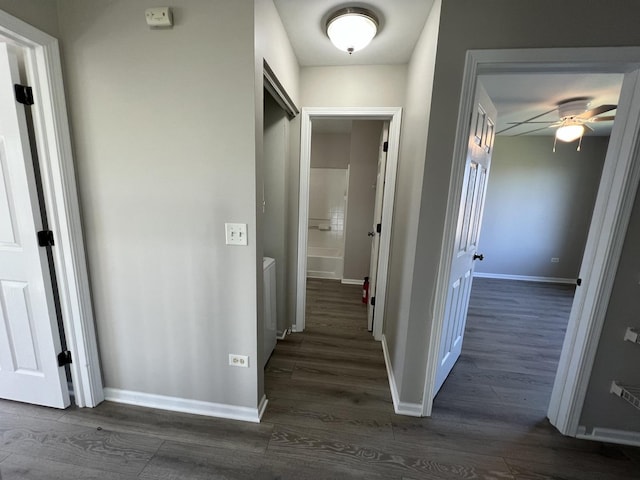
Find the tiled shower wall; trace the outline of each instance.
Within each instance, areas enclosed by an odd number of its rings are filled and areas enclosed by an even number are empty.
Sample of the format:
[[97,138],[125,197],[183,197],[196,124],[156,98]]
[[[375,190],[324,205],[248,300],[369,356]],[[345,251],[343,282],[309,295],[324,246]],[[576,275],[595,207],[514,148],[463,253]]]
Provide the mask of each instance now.
[[310,168],[309,208],[309,226],[308,245],[314,247],[338,248],[343,252],[348,178],[348,169]]

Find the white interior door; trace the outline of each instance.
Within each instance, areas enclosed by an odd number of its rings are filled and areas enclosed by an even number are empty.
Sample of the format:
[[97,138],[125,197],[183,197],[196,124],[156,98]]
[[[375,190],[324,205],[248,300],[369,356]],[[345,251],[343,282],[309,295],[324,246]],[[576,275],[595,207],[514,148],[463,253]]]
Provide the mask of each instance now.
[[479,236],[490,164],[495,133],[496,110],[479,80],[474,101],[475,107],[471,121],[469,143],[455,239],[455,248],[450,270],[448,292],[439,355],[439,359],[434,396],[438,392],[460,355],[462,347],[475,261],[484,259],[477,251],[477,242]]
[[42,226],[27,129],[24,106],[15,101],[14,84],[19,83],[17,60],[5,44],[0,43],[0,398],[62,408],[70,404],[65,370],[57,365],[57,355],[61,349],[46,250],[38,245],[37,232]]
[[373,323],[375,306],[374,301],[376,290],[380,242],[380,228],[377,227],[382,223],[383,202],[386,170],[388,136],[389,138],[389,122],[384,122],[381,137],[378,161],[373,226],[370,235],[372,235],[369,276],[369,300],[367,305],[368,325],[368,330],[373,332]]

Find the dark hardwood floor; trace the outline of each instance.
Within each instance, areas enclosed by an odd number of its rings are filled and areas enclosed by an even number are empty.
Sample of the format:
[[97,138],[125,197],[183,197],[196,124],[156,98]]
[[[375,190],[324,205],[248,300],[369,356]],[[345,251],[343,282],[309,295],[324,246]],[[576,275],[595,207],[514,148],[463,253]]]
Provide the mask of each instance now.
[[270,403],[260,425],[105,403],[94,409],[53,410],[0,400],[0,476],[1,480],[116,479],[238,479],[277,480],[379,479],[396,480],[442,479],[516,479],[520,480],[567,479],[637,479],[640,466],[640,450],[563,437],[544,419],[570,305],[571,289],[562,286],[475,279],[463,355],[436,399],[432,418],[401,417],[394,414],[381,348],[366,330],[366,312],[360,300],[360,288],[331,281],[309,280],[306,331],[280,340],[265,372],[265,386]]

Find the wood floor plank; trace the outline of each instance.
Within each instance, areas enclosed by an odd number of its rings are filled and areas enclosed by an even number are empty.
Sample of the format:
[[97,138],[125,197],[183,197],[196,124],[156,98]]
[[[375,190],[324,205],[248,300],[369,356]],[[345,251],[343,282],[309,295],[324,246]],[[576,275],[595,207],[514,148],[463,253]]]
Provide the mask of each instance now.
[[281,425],[338,431],[365,436],[369,438],[375,438],[381,441],[389,441],[393,440],[392,420],[393,414],[360,407],[340,406],[324,402],[311,400],[303,403],[296,400],[290,400],[282,399],[268,408],[263,418],[264,422]]
[[142,480],[176,480],[180,479],[199,480],[221,479],[246,480],[255,480],[257,471],[263,462],[263,455],[236,449],[225,449],[170,441],[166,441],[147,465],[138,478]]
[[307,458],[299,458],[292,462],[290,458],[267,452],[264,463],[256,473],[256,480],[400,480],[399,476],[385,474],[381,474],[373,469],[366,466],[362,469],[356,468],[352,466],[336,462],[331,463],[323,462],[311,461]]
[[577,462],[575,458],[563,458],[559,456],[549,463],[536,463],[526,460],[505,459],[512,473],[518,478],[541,478],[550,477],[555,479],[572,480],[638,480],[638,473],[636,466],[625,464],[618,464],[615,460],[602,456],[599,460],[591,461],[583,456]]
[[85,466],[78,466],[26,455],[13,454],[0,464],[0,479],[5,480],[133,480],[137,478],[137,475],[129,475],[90,468]]
[[31,417],[52,420],[57,420],[65,414],[65,410],[53,408],[37,406],[8,400],[0,399],[0,415],[15,415]]
[[292,399],[302,402],[320,401],[338,406],[353,406],[379,410],[384,413],[393,413],[393,405],[390,392],[378,388],[364,389],[357,385],[335,384],[326,384],[318,381],[299,379],[268,378],[265,382],[266,395],[270,402],[267,409],[276,404],[279,399]]
[[358,368],[327,365],[319,362],[313,364],[301,362],[297,362],[291,379],[295,380],[300,379],[320,382],[328,384],[351,385],[363,386],[380,389],[386,392],[389,388],[388,380],[385,371],[379,368]]
[[341,434],[337,439],[335,433],[311,429],[301,429],[277,427],[267,450],[295,460],[299,458],[310,458],[327,463],[345,463],[357,468],[372,468],[377,472],[393,475],[418,475],[422,478],[488,478],[489,472],[501,472],[508,477],[509,471],[506,464],[501,458],[456,452],[450,452],[436,447],[430,448],[400,444],[392,441],[379,444],[370,440]]
[[266,449],[273,427],[267,424],[256,424],[180,413],[119,404],[111,402],[104,402],[95,409],[71,409],[59,421],[71,424],[107,429],[111,431],[142,434],[162,440],[175,440],[180,442],[228,448],[236,448],[252,452],[263,453]]
[[161,445],[162,440],[154,437],[101,430],[28,417],[2,416],[0,420],[0,450],[18,454],[22,454],[77,466],[90,466],[96,469],[115,472],[125,475],[134,475],[139,473]]

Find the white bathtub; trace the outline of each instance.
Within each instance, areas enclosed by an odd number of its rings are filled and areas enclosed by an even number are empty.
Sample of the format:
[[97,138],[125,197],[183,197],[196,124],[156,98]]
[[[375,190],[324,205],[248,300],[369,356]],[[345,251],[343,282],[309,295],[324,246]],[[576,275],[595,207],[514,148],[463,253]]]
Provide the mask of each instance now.
[[319,247],[309,246],[307,249],[307,277],[314,278],[319,278],[342,279],[343,273],[344,254],[342,248],[336,247]]

